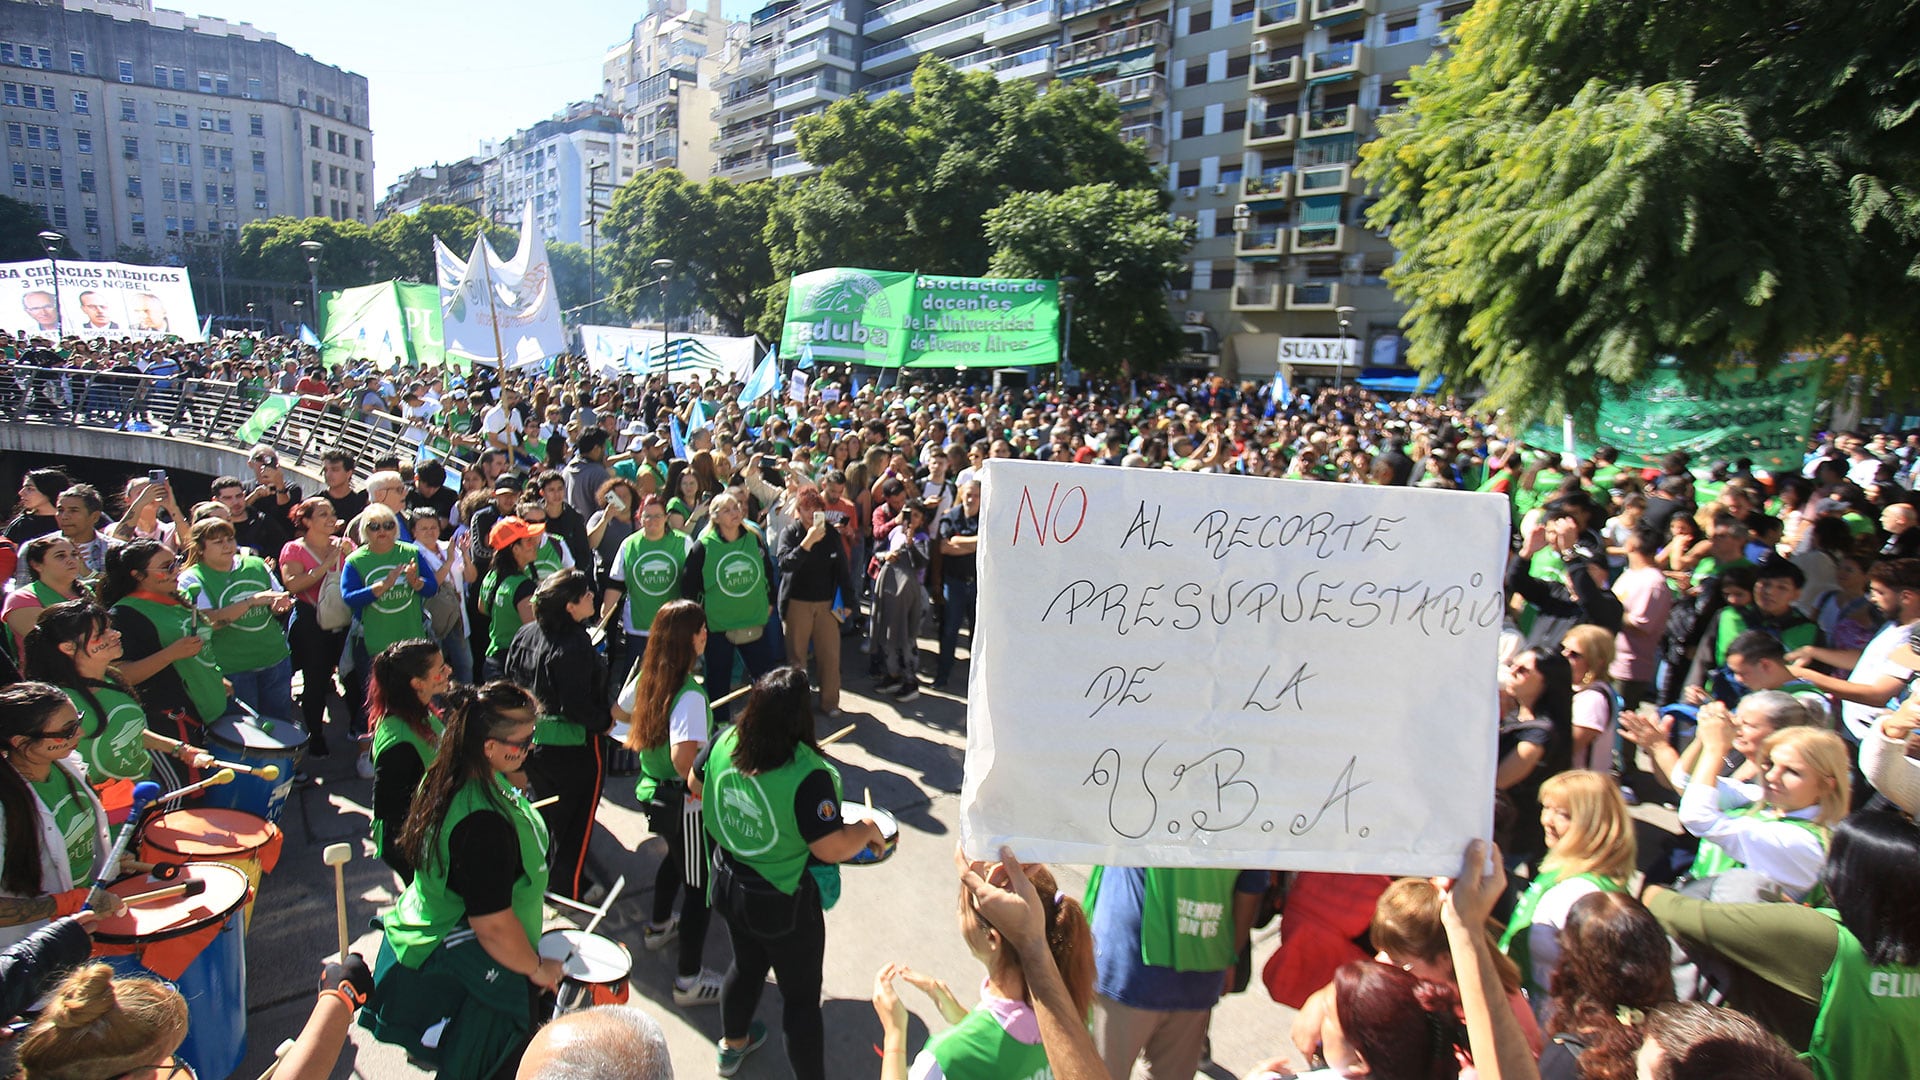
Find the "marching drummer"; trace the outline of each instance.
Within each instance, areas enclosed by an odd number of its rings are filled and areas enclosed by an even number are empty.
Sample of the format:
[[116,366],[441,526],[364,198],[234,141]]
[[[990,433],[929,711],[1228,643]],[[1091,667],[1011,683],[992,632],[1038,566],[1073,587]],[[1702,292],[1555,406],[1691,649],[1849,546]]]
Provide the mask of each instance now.
[[77,709],[82,725],[78,749],[96,793],[108,808],[111,816],[130,807],[132,783],[146,778],[152,773],[152,754],[169,756],[189,766],[203,769],[213,767],[214,757],[200,749],[149,730],[141,703],[114,665],[122,656],[121,635],[112,625],[107,611],[86,599],[53,605],[28,635],[23,653],[27,677],[59,686]]
[[[226,713],[229,689],[211,650],[199,634],[200,624],[195,608],[178,592],[178,563],[172,550],[155,540],[141,539],[108,551],[100,601],[109,608],[114,627],[120,632],[123,654],[118,668],[128,684],[137,689],[150,728],[176,741],[197,742],[203,727]],[[168,776],[172,786],[179,786],[177,776]]]
[[[9,767],[0,771],[0,945],[13,944],[53,918],[74,914],[89,904],[105,915],[119,914],[125,907],[112,893],[88,887],[87,882],[101,875],[110,849],[105,812],[86,780],[85,769],[76,752],[81,726],[79,714],[61,690],[47,683],[23,682],[0,688],[0,749]],[[31,828],[6,829],[5,820],[30,820]]]
[[395,908],[383,917],[384,934],[376,965],[376,989],[359,1022],[379,1039],[405,1047],[415,1057],[435,1066],[442,1080],[483,1080],[498,1073],[522,1052],[532,1032],[533,989],[555,990],[563,977],[562,961],[537,954],[547,879],[547,828],[508,776],[522,771],[532,742],[538,707],[528,692],[501,680],[477,688],[453,687],[446,696],[446,725],[400,838],[402,852],[417,871]]
[[435,699],[447,691],[452,671],[437,643],[418,637],[392,645],[374,658],[368,696],[368,712],[375,717],[371,752],[375,770],[372,833],[376,853],[405,883],[414,880],[414,866],[401,851],[400,839],[410,807],[429,766],[434,759],[444,726],[434,707]]
[[688,787],[704,806],[706,831],[719,848],[712,891],[714,905],[726,919],[734,957],[723,983],[719,1074],[730,1077],[767,1036],[764,1026],[753,1017],[771,967],[784,997],[784,1030],[789,1062],[799,1080],[824,1080],[824,1027],[820,1006],[825,942],[824,911],[839,898],[838,865],[866,850],[884,851],[885,838],[874,820],[847,822],[841,816],[841,785],[837,769],[819,753],[814,737],[811,690],[804,670],[783,665],[757,680],[737,726],[723,731],[696,760]]
[[[719,975],[701,968],[710,915],[706,884],[709,850],[703,826],[701,801],[688,795],[688,778],[699,752],[711,739],[712,711],[695,671],[708,639],[703,606],[688,600],[673,600],[660,607],[653,617],[637,675],[623,689],[615,711],[632,718],[626,746],[638,752],[640,771],[634,793],[655,834],[665,840],[668,849],[656,873],[650,923],[642,927],[642,944],[650,951],[662,949],[678,937],[678,962],[673,999],[680,1006],[718,1004],[721,988]],[[678,919],[672,915],[676,894],[682,898]]]

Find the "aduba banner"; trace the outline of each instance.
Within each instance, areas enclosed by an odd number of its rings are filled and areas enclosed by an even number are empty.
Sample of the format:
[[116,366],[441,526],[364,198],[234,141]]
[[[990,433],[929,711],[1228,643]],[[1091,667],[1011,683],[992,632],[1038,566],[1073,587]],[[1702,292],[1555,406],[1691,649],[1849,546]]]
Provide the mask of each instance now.
[[[1822,372],[1820,362],[1803,358],[1777,364],[1762,376],[1748,364],[1722,371],[1706,386],[1689,386],[1672,368],[1658,367],[1618,397],[1610,397],[1602,403],[1593,432],[1578,432],[1576,452],[1585,458],[1600,443],[1618,447],[1622,464],[1657,466],[1663,456],[1678,450],[1691,453],[1697,466],[1750,457],[1758,469],[1799,469],[1815,418]],[[1560,432],[1536,425],[1527,436],[1535,445],[1560,447]]]
[[1059,360],[1059,284],[1050,280],[960,277],[833,267],[792,278],[779,352],[783,360],[798,360],[804,346],[820,361],[837,361],[883,367],[996,367],[1050,364]]

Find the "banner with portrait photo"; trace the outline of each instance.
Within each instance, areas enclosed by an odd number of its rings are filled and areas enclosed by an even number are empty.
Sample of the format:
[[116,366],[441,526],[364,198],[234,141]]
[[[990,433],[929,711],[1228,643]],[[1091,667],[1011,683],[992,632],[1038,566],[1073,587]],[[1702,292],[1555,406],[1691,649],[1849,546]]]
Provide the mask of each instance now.
[[57,290],[49,260],[0,264],[0,330],[52,338],[58,334],[87,337],[174,338],[195,342],[203,340],[188,272],[184,267],[145,266],[108,262],[59,261]]

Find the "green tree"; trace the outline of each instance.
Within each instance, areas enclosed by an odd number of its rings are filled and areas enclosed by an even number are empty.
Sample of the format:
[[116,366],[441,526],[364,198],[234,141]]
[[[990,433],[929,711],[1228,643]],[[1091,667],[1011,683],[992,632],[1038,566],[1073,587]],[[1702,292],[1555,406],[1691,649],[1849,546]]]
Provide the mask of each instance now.
[[774,278],[767,250],[761,239],[781,184],[765,181],[737,185],[723,178],[697,184],[675,169],[642,173],[616,191],[602,226],[601,267],[613,284],[610,291],[622,296],[629,312],[657,316],[661,310],[660,275],[649,268],[654,260],[665,258],[675,263],[668,275],[667,303],[676,317],[695,309],[711,314],[726,334],[744,333],[758,318]]
[[[382,250],[379,278],[401,278],[428,284],[436,283],[437,277],[433,241],[436,236],[464,260],[471,252],[477,229],[484,223],[479,214],[466,207],[444,204],[427,204],[408,214],[389,216],[374,224],[372,231]],[[518,230],[508,226],[488,223],[486,227],[489,241],[503,257],[511,257],[518,243]]]
[[1481,0],[1457,23],[1454,49],[1414,71],[1404,88],[1407,108],[1381,122],[1383,137],[1364,149],[1362,174],[1381,194],[1369,221],[1388,228],[1401,256],[1387,278],[1410,307],[1411,358],[1422,370],[1488,386],[1490,403],[1529,412],[1587,411],[1609,387],[1630,383],[1666,354],[1699,379],[1741,356],[1764,363],[1854,337],[1881,342],[1879,354],[1854,360],[1912,385],[1920,341],[1920,145],[1912,136],[1920,96],[1912,43],[1920,38],[1920,1],[1898,0],[1826,5],[1802,0],[1618,0]]
[[383,279],[384,249],[369,226],[353,221],[340,221],[322,217],[295,218],[283,216],[245,224],[240,231],[237,277],[304,285],[310,280],[306,253],[298,245],[311,239],[324,245],[317,268],[320,288],[332,290],[362,286]]
[[800,184],[775,209],[767,234],[775,273],[782,279],[823,266],[844,265],[963,274],[984,273],[993,251],[985,233],[985,214],[1016,192],[1059,192],[1078,185],[1109,183],[1122,190],[1157,188],[1155,172],[1139,146],[1119,138],[1119,104],[1087,79],[1055,85],[1044,94],[1026,81],[1002,82],[987,72],[962,73],[930,56],[915,70],[912,95],[888,94],[874,100],[861,93],[834,103],[824,114],[797,126],[799,152],[806,161],[823,167],[820,174]]
[[[0,196],[0,261],[32,261],[46,258],[45,245],[37,234],[50,228],[40,208],[13,198]],[[69,243],[64,242],[55,250],[59,258],[68,259],[78,257]]]
[[[564,313],[586,304],[591,300],[590,292],[589,251],[586,245],[555,241],[547,244],[546,249],[553,278],[559,307]],[[566,317],[569,323],[594,323],[603,322],[610,304],[604,304]],[[600,288],[600,295],[606,295],[606,279],[595,274],[598,280],[592,284]]]
[[1016,192],[985,215],[986,234],[993,248],[990,271],[997,276],[1078,279],[1072,286],[1072,360],[1076,367],[1105,374],[1153,369],[1177,357],[1181,341],[1167,304],[1167,284],[1193,240],[1193,222],[1168,216],[1164,191],[1121,188],[1111,183],[1073,187],[1061,193]]

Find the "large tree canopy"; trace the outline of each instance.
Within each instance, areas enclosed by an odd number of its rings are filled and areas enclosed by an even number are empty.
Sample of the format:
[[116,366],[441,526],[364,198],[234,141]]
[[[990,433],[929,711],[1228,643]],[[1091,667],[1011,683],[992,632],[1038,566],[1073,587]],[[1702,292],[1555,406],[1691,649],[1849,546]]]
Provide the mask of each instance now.
[[1405,85],[1406,109],[1381,121],[1382,138],[1364,149],[1363,175],[1381,192],[1369,220],[1389,228],[1401,257],[1387,277],[1408,305],[1411,358],[1423,370],[1487,384],[1494,404],[1532,412],[1590,408],[1610,385],[1630,383],[1666,354],[1700,377],[1740,357],[1768,363],[1791,352],[1865,340],[1880,346],[1852,358],[1874,376],[1913,379],[1920,370],[1920,133],[1915,114],[1920,104],[1920,0],[1862,0],[1847,5],[1796,0],[1615,0],[1481,0],[1457,23],[1454,49],[1415,71]]
[[662,309],[658,274],[649,268],[655,259],[672,259],[674,266],[667,276],[667,302],[676,317],[695,307],[713,315],[727,334],[741,334],[755,319],[774,276],[761,237],[781,185],[767,181],[737,185],[719,177],[700,185],[673,168],[640,174],[616,191],[603,227],[603,264],[629,310],[656,314]]

